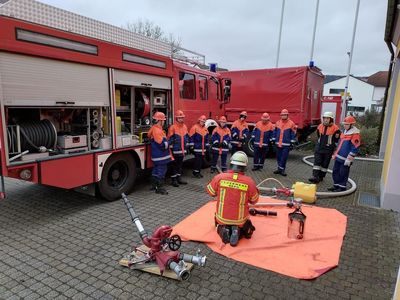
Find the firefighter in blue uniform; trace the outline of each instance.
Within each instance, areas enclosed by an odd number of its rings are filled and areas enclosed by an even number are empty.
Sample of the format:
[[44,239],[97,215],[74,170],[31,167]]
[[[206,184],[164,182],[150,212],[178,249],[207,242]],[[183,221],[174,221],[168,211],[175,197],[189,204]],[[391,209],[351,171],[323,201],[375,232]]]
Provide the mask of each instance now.
[[253,142],[254,146],[254,161],[252,170],[262,170],[264,165],[265,158],[268,151],[269,146],[273,137],[274,129],[274,125],[270,121],[270,117],[268,113],[263,113],[260,121],[257,122],[255,127],[252,133]]
[[273,140],[273,143],[275,143],[277,151],[277,163],[278,167],[276,171],[272,172],[275,174],[279,174],[283,176],[287,176],[286,171],[285,173],[287,158],[288,160],[289,151],[293,149],[294,144],[296,141],[296,126],[294,122],[288,118],[289,113],[287,109],[283,109],[280,114],[281,119],[276,122]]
[[239,119],[235,121],[232,125],[231,130],[231,135],[232,139],[231,142],[232,150],[232,154],[233,154],[237,151],[242,151],[243,149],[243,145],[246,141],[247,137],[249,133],[249,130],[247,122],[245,121],[247,117],[247,112],[243,110],[240,114]]
[[186,185],[188,183],[181,178],[182,174],[182,170],[183,160],[185,156],[187,147],[189,143],[189,138],[187,126],[184,124],[184,120],[185,116],[182,110],[178,110],[175,116],[176,122],[169,127],[168,134],[168,138],[170,146],[174,160],[172,163],[172,167],[171,184],[175,187],[179,187],[180,184]]
[[339,144],[333,156],[333,158],[335,161],[332,175],[334,183],[333,187],[327,189],[330,191],[337,192],[346,190],[347,183],[351,166],[353,162],[356,155],[358,154],[361,141],[360,132],[354,125],[357,122],[353,116],[348,116],[343,120],[344,132],[341,134]]
[[153,122],[155,123],[150,129],[148,133],[148,137],[151,142],[151,158],[153,162],[152,177],[152,189],[154,189],[156,193],[164,195],[169,194],[166,190],[163,185],[165,179],[165,175],[167,170],[167,164],[172,160],[169,148],[169,144],[165,133],[163,129],[164,124],[166,120],[165,114],[161,112],[156,112],[153,116]]
[[190,146],[193,150],[195,158],[193,173],[193,176],[197,178],[202,178],[201,170],[206,152],[209,145],[208,139],[209,137],[208,130],[205,125],[206,119],[206,115],[201,115],[197,123],[191,127],[189,134],[190,138]]
[[217,164],[219,156],[221,157],[221,171],[224,172],[227,170],[227,157],[229,150],[229,146],[231,139],[231,134],[230,130],[227,126],[227,121],[225,116],[221,116],[219,119],[219,124],[213,131],[211,138],[212,160],[211,169],[211,173],[214,173],[217,169]]

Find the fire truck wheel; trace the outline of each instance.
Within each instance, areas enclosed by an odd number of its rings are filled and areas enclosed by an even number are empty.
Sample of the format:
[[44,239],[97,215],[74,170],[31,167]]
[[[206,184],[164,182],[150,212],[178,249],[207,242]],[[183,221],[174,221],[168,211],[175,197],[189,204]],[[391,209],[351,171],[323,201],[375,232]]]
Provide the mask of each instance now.
[[112,155],[106,162],[105,166],[104,166],[101,179],[98,183],[98,190],[101,197],[108,201],[113,201],[121,198],[121,193],[128,193],[132,189],[137,176],[136,169],[136,165],[135,161],[132,156],[128,153],[118,153]]
[[247,139],[243,146],[243,149],[248,156],[253,157],[254,155],[254,150],[253,137],[252,139],[251,137]]

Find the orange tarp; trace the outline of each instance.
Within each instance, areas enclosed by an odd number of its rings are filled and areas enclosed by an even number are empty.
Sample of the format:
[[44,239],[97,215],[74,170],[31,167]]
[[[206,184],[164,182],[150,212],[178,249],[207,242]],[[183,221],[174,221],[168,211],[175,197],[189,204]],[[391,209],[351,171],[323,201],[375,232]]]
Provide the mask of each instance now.
[[[310,207],[303,206],[302,210],[307,217],[305,225],[304,238],[300,240],[287,239],[288,214],[295,209],[286,207],[257,207],[257,209],[277,211],[278,217],[262,216],[250,216],[256,230],[251,239],[241,239],[237,247],[232,247],[228,244],[224,245],[215,230],[214,223],[215,201],[211,201],[199,209],[175,226],[172,234],[179,234],[184,241],[192,240],[206,243],[213,251],[235,260],[300,279],[312,279],[319,276],[338,265],[341,247],[346,229],[347,217],[335,209],[322,208],[314,206]],[[281,202],[281,201],[262,196],[258,202]]]

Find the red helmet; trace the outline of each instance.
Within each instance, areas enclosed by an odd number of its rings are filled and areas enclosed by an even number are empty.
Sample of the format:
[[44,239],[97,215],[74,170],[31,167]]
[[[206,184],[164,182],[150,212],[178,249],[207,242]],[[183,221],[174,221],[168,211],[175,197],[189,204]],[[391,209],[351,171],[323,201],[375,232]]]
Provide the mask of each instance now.
[[184,118],[185,116],[182,110],[177,110],[176,113],[175,117],[178,118]]
[[206,121],[207,119],[205,115],[201,115],[198,120],[199,121],[207,122]]
[[227,120],[225,116],[222,116],[219,118],[219,122],[225,122],[226,124]]
[[246,116],[247,118],[247,112],[246,111],[242,111],[240,114],[240,116]]
[[282,115],[288,115],[289,113],[287,109],[282,109],[281,113],[279,114]]
[[155,114],[154,112],[153,119],[154,119],[158,121],[165,121],[166,119],[165,114],[161,112],[156,112]]
[[261,119],[262,120],[270,120],[270,117],[268,113],[263,113]]
[[355,124],[356,122],[355,118],[352,116],[348,116],[343,120],[343,124]]

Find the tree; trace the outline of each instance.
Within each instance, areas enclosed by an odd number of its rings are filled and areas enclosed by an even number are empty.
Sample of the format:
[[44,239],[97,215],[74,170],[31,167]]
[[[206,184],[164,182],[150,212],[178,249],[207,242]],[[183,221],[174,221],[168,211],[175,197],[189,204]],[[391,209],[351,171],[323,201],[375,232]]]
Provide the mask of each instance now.
[[171,33],[167,34],[163,31],[161,27],[146,19],[144,20],[140,18],[133,22],[128,22],[123,28],[135,33],[157,40],[165,42],[172,46],[172,52],[175,54],[179,52],[179,48],[181,45],[181,37],[176,37]]

